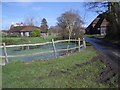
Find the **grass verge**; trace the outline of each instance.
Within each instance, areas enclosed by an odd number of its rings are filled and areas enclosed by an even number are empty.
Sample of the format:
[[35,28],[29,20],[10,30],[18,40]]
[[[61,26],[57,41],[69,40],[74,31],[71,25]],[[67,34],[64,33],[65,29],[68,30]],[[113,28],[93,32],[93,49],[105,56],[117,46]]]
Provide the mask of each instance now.
[[[46,61],[32,61],[27,63],[18,61],[15,61],[10,63],[5,66],[3,66],[3,71],[2,69],[3,75],[3,79],[2,77],[3,84],[3,88],[100,88],[107,88],[110,86],[104,83],[99,83],[96,81],[96,77],[98,77],[101,71],[105,68],[106,68],[106,65],[101,62],[96,58],[92,58],[97,56],[97,54],[93,47],[89,46],[87,48],[79,53],[77,53],[70,55],[62,57],[61,57],[57,59]],[[87,62],[92,62],[88,64],[83,64]],[[115,87],[116,84],[111,87]]]
[[2,42],[4,42],[8,45],[13,44],[20,44],[33,43],[39,43],[51,41],[51,40],[57,38],[54,36],[49,36],[45,38],[39,37],[4,37],[2,38]]

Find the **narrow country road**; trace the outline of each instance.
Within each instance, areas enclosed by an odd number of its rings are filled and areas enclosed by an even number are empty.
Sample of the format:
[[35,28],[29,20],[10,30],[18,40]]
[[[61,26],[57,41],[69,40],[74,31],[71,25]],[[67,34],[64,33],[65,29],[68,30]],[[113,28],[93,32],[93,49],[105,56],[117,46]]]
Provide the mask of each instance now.
[[104,57],[104,60],[102,61],[107,60],[107,62],[115,72],[119,73],[120,69],[120,65],[119,67],[120,63],[120,47],[118,47],[118,46],[108,42],[105,42],[105,41],[94,38],[91,38],[85,37],[86,42],[90,43],[91,45],[95,47],[98,52]]

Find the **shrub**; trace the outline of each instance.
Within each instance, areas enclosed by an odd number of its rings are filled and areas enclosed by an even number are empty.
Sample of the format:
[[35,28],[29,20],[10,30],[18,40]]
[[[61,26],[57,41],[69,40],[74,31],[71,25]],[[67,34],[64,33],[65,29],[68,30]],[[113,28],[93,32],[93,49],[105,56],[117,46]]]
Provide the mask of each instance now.
[[31,34],[32,37],[40,37],[40,30],[38,29],[34,29]]

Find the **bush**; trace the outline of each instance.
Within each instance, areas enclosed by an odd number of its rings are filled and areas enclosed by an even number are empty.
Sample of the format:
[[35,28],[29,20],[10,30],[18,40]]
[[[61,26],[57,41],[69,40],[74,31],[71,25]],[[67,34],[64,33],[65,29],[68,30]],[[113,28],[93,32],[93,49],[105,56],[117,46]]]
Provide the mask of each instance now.
[[40,37],[40,30],[38,29],[34,29],[31,34],[32,37]]

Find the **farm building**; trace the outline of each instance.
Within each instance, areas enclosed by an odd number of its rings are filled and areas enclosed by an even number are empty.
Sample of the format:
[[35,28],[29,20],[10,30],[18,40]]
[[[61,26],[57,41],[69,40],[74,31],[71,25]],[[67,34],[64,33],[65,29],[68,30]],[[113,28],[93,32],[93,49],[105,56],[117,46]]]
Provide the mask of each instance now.
[[108,26],[108,22],[106,18],[105,19],[106,14],[104,12],[103,14],[99,14],[92,22],[86,29],[86,34],[97,34],[106,35],[106,31]]
[[30,36],[31,32],[36,29],[39,29],[40,31],[40,28],[36,26],[16,26],[11,28],[10,27],[9,33],[13,34],[17,34],[21,36]]

